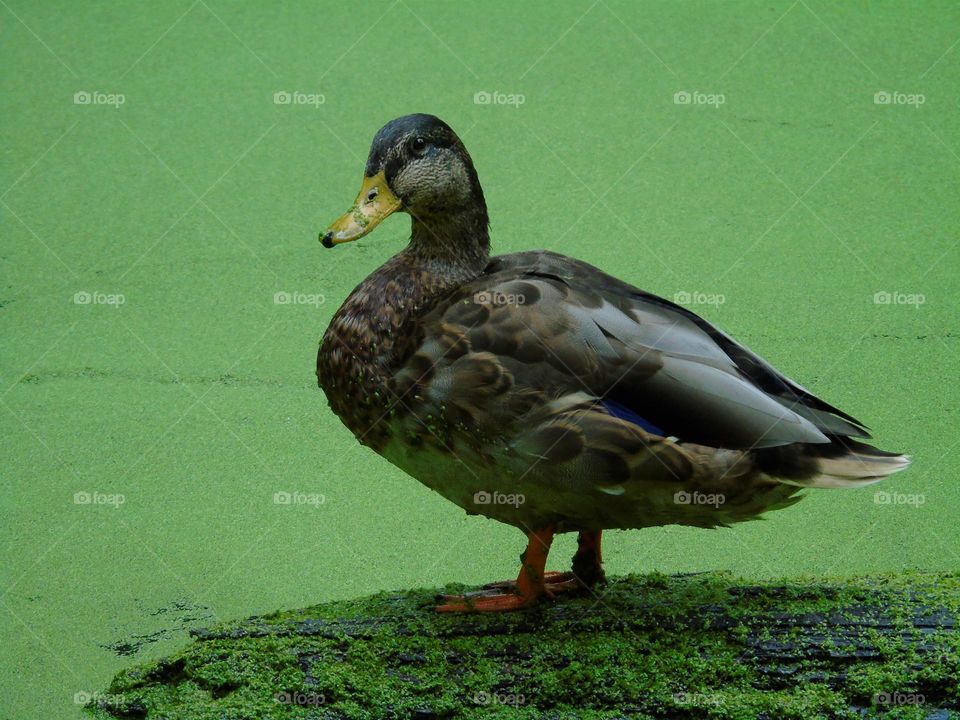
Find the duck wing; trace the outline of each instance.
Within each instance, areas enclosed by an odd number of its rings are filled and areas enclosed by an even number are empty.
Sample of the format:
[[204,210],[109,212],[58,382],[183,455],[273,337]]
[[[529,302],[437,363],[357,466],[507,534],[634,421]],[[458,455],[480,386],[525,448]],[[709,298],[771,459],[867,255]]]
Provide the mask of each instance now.
[[508,425],[539,404],[582,393],[609,415],[639,426],[648,433],[716,448],[757,449],[800,443],[830,443],[834,437],[870,437],[862,423],[813,395],[716,327],[685,308],[629,285],[582,261],[543,250],[494,257],[481,277],[461,287],[421,319],[417,332],[419,348],[395,376],[396,391],[407,394],[417,385],[437,408],[458,412],[461,424]]

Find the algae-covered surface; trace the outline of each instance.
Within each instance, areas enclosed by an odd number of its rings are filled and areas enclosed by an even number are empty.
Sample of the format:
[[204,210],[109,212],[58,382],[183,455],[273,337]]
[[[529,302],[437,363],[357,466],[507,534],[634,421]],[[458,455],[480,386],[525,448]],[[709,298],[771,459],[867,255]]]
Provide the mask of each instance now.
[[720,573],[673,577],[654,575],[614,579],[601,599],[591,593],[505,615],[454,616],[432,612],[436,591],[388,593],[278,613],[196,631],[194,642],[172,656],[122,671],[90,704],[98,718],[230,718],[413,718],[493,717],[530,718],[758,718],[807,720],[811,718],[960,718],[960,578],[956,575],[896,575],[848,580],[745,584]]
[[[434,112],[459,132],[477,167],[489,207],[495,253],[544,247],[584,259],[648,291],[686,303],[811,390],[870,425],[880,447],[912,454],[912,468],[865,492],[820,491],[768,519],[717,532],[675,527],[604,535],[604,558],[610,574],[727,570],[756,582],[784,576],[956,571],[960,558],[958,417],[960,257],[960,139],[960,6],[950,0],[915,3],[835,3],[823,0],[503,2],[461,3],[428,0],[262,3],[216,0],[151,3],[3,0],[0,11],[0,386],[0,720],[81,718],[83,702],[123,668],[180,652],[192,627],[390,590],[515,577],[524,539],[516,530],[462,512],[358,445],[327,408],[313,376],[317,343],[342,297],[405,242],[408,218],[396,214],[359,242],[325,251],[316,238],[356,199],[371,138],[387,120],[411,112]],[[576,538],[561,536],[549,569],[567,569]]]

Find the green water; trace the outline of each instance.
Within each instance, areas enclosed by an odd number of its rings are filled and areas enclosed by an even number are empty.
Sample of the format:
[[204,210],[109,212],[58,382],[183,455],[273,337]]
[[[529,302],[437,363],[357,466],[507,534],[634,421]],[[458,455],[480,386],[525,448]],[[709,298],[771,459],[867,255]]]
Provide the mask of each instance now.
[[[465,139],[485,187],[497,252],[543,247],[579,256],[659,295],[714,298],[695,307],[807,387],[868,423],[881,446],[913,454],[915,466],[882,486],[896,502],[878,502],[874,492],[817,491],[791,509],[725,532],[674,528],[608,535],[603,549],[609,573],[726,569],[749,577],[956,568],[960,554],[957,422],[960,130],[956,4],[700,3],[452,4],[405,0],[335,9],[308,3],[268,6],[207,0],[151,5],[17,2],[0,7],[2,82],[0,361],[2,506],[0,592],[0,718],[76,718],[75,693],[103,689],[117,669],[179,648],[193,625],[383,590],[514,576],[523,538],[511,528],[465,514],[361,447],[330,413],[312,375],[316,346],[328,319],[355,284],[403,245],[408,221],[393,217],[367,239],[329,253],[318,246],[317,232],[351,205],[372,134],[392,117],[419,110],[440,115]],[[564,536],[551,557],[551,567],[564,568],[575,546]],[[315,503],[279,504],[276,493],[302,493]],[[487,105],[473,102],[477,92],[503,93]],[[297,293],[298,303],[277,304],[276,293]]]

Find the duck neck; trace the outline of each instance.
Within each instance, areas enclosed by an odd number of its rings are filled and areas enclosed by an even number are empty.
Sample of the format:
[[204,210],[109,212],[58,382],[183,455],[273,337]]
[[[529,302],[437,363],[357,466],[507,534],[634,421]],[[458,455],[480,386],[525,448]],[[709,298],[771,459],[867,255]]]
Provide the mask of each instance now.
[[385,411],[392,407],[399,413],[406,412],[391,391],[389,381],[396,368],[415,352],[417,339],[412,324],[456,288],[480,275],[487,263],[489,246],[485,210],[482,216],[447,217],[441,223],[432,218],[414,218],[410,244],[379,268],[354,290],[331,320],[322,340],[317,362],[318,383],[325,392],[332,409],[363,443],[376,447],[382,445],[389,437],[383,421]]
[[481,203],[455,212],[446,212],[433,215],[412,216],[412,227],[410,243],[405,250],[417,262],[426,267],[434,267],[436,273],[448,277],[453,283],[458,284],[478,276],[486,265],[489,253],[488,216],[481,197]]

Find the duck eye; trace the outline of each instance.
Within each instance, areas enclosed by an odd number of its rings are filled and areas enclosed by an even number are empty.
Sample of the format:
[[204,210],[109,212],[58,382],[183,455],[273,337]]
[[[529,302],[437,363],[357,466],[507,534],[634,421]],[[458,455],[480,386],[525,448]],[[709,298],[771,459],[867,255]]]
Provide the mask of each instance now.
[[422,155],[426,149],[427,145],[427,141],[423,137],[417,136],[412,140],[411,144],[411,148],[415,154]]

